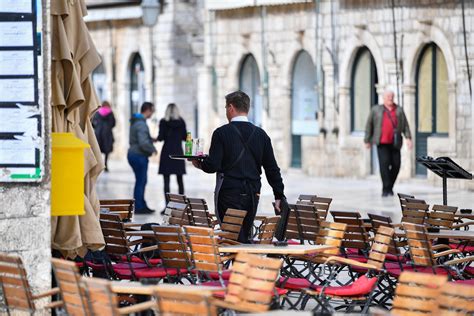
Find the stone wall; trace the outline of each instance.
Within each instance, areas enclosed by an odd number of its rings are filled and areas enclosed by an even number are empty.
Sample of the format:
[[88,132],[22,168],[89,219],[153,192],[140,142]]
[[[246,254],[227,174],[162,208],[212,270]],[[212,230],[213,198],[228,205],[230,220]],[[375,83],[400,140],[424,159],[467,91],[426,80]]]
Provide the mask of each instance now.
[[[130,67],[134,53],[139,53],[143,62],[145,73],[145,84],[147,100],[156,102],[156,114],[149,122],[151,134],[156,136],[158,132],[157,126],[168,104],[174,102],[180,107],[181,113],[187,124],[188,130],[195,132],[195,112],[197,105],[197,74],[198,64],[202,63],[203,47],[202,25],[203,11],[203,0],[185,1],[167,1],[165,6],[150,34],[150,29],[142,24],[141,20],[113,20],[89,22],[87,24],[95,44],[102,57],[107,77],[107,94],[111,96],[111,100],[117,122],[114,132],[115,141],[113,157],[124,159],[128,148],[128,141],[130,110]],[[152,49],[154,53],[155,76],[154,81],[154,97],[152,91],[152,68],[151,53]],[[113,64],[115,64],[115,82],[112,75]]]
[[[5,183],[0,184],[0,251],[21,255],[26,268],[29,281],[35,294],[42,292],[51,288],[51,269],[50,260],[51,256],[50,201],[50,164],[51,158],[50,153],[51,121],[50,108],[50,74],[51,70],[50,63],[50,36],[49,1],[43,1],[43,24],[42,31],[44,82],[41,88],[45,92],[39,94],[44,96],[43,103],[44,108],[43,135],[45,142],[45,157],[43,166],[44,174],[43,182],[37,184],[13,183],[15,184]],[[40,307],[45,304],[46,300],[40,300],[36,306]]]
[[[370,174],[371,154],[363,145],[363,133],[353,133],[350,129],[351,108],[350,97],[351,73],[356,53],[360,47],[367,46],[374,58],[378,75],[377,92],[380,100],[385,87],[397,88],[394,48],[391,1],[359,0],[355,1],[343,0],[336,1],[322,0],[318,35],[322,40],[322,50],[317,49],[315,29],[315,10],[314,3],[271,6],[266,7],[265,28],[269,81],[269,111],[264,113],[263,127],[272,137],[278,161],[283,169],[289,168],[291,159],[291,78],[294,60],[299,51],[306,50],[315,62],[322,51],[322,68],[324,72],[324,99],[325,109],[318,122],[329,132],[324,136],[303,136],[302,142],[303,170],[311,175],[330,176],[363,177]],[[465,61],[461,8],[459,1],[407,1],[398,2],[395,11],[399,57],[402,61],[403,79],[399,87],[404,97],[396,96],[397,101],[403,104],[413,134],[415,134],[415,74],[420,52],[427,43],[434,42],[441,50],[447,63],[449,83],[448,95],[449,117],[449,137],[432,136],[428,140],[428,154],[435,157],[447,155],[469,170],[474,169],[472,134],[472,114]],[[255,57],[262,77],[264,65],[262,56],[261,31],[261,7],[248,7],[207,13],[205,27],[205,65],[200,72],[201,80],[210,80],[212,67],[215,67],[218,78],[216,87],[218,104],[217,111],[212,109],[208,100],[214,88],[209,84],[201,84],[200,94],[200,109],[210,114],[205,126],[201,126],[201,134],[210,135],[213,129],[225,121],[223,102],[225,94],[238,88],[240,67],[243,57],[250,53]],[[474,3],[466,2],[466,28],[470,63],[474,64]],[[412,177],[415,172],[415,151],[403,148],[401,178]],[[455,181],[455,186],[474,188],[471,181]],[[438,181],[430,173],[429,181]],[[213,55],[212,44],[216,47]]]

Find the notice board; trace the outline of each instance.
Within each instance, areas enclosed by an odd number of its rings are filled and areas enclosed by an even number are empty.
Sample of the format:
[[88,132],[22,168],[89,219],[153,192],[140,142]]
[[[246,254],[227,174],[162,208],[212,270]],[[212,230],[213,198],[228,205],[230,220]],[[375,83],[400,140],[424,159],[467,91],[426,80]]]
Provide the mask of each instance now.
[[42,25],[41,0],[0,0],[0,182],[36,182],[41,181],[43,175],[42,164],[44,159],[43,116],[43,76],[41,32]]

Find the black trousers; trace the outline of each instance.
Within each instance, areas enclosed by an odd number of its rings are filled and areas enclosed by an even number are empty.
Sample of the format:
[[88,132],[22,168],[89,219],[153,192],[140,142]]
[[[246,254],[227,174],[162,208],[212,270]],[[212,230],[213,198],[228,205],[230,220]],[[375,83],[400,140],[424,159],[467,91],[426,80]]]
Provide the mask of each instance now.
[[377,146],[378,157],[379,161],[379,167],[383,185],[383,193],[391,193],[399,172],[401,163],[401,159],[400,150],[396,148],[391,144],[382,144]]
[[218,208],[217,212],[221,222],[224,217],[226,210],[230,208],[242,210],[246,210],[247,212],[246,216],[244,219],[241,231],[239,235],[238,241],[242,243],[251,243],[252,234],[251,233],[255,217],[259,200],[259,195],[256,193],[243,193],[238,190],[220,190],[218,197]]
[[[166,193],[169,193],[170,191],[170,175],[163,175],[164,179],[164,188],[165,200],[167,204],[169,201],[167,199]],[[184,190],[183,175],[176,175],[177,179],[178,187],[179,194],[184,194]]]

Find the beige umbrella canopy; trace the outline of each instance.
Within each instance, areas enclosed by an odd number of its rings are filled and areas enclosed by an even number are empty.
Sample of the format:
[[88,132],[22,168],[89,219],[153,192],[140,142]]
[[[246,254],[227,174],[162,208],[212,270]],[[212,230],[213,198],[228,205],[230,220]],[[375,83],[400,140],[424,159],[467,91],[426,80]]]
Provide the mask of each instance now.
[[91,118],[99,106],[99,101],[90,78],[90,73],[101,63],[100,58],[93,43],[83,18],[87,14],[86,7],[83,0],[53,0],[51,4],[52,28],[52,132],[69,132],[89,144],[90,148],[85,151],[84,189],[85,199],[85,216],[75,216],[52,217],[52,248],[60,251],[67,257],[84,256],[88,249],[97,250],[103,247],[105,243],[101,230],[99,220],[99,202],[95,188],[97,178],[104,167],[100,151],[91,123]]

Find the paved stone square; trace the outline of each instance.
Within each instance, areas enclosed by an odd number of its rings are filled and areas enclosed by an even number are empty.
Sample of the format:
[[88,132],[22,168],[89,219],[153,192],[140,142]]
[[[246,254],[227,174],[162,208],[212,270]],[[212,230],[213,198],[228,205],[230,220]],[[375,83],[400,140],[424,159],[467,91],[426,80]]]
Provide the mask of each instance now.
[[[299,194],[315,194],[319,196],[334,198],[329,210],[337,210],[358,211],[363,214],[370,213],[390,215],[396,223],[400,218],[400,208],[397,196],[381,198],[381,181],[378,175],[362,179],[317,177],[306,175],[299,170],[292,169],[282,174],[285,186],[285,194],[290,203],[295,202]],[[98,181],[98,194],[100,199],[127,198],[133,198],[134,175],[129,164],[125,161],[110,161],[109,166],[110,172],[101,174]],[[150,215],[138,215],[134,220],[146,222],[161,222],[161,217],[158,212],[164,208],[163,180],[162,176],[157,174],[158,166],[156,162],[150,161],[146,194],[146,199],[150,208],[156,209],[157,213]],[[215,174],[206,174],[187,163],[187,174],[184,178],[185,194],[190,197],[206,198],[212,212],[213,208],[213,194],[215,179]],[[422,178],[416,178],[407,180],[401,180],[396,183],[394,191],[414,195],[418,198],[424,199],[430,204],[442,204],[442,187],[429,184],[427,180]],[[450,189],[450,183],[458,180],[448,180],[448,204],[462,208],[474,208],[474,192],[455,189]],[[273,214],[272,204],[273,198],[272,191],[266,180],[262,179],[262,189],[258,212],[258,214]],[[177,193],[176,177],[171,176],[171,189],[173,193]]]

